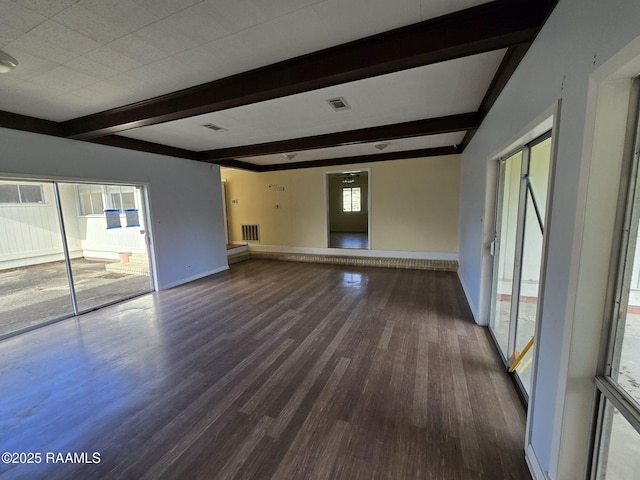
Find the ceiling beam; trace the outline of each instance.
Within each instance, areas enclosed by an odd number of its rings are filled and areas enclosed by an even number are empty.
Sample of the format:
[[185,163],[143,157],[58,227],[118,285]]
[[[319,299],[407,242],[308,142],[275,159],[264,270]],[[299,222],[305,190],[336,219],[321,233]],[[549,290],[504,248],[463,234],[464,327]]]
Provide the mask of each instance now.
[[57,122],[42,119],[38,118],[4,111],[0,111],[0,127],[40,134],[55,136],[62,136],[62,130],[60,126]]
[[[525,43],[508,49],[481,103],[478,113],[478,119],[482,122],[497,99],[531,45],[531,43]],[[475,134],[477,130],[468,130],[461,143],[463,150],[468,145]]]
[[197,154],[197,159],[204,161],[216,161],[290,152],[294,152],[345,145],[389,140],[470,130],[478,128],[480,124],[480,117],[476,112],[448,116],[359,129],[271,142],[212,150],[202,151]]
[[281,62],[126,106],[62,122],[64,136],[77,139],[86,139],[113,134],[133,128],[161,123],[295,94],[317,89],[503,48],[516,44],[531,41],[546,17],[547,0],[499,0],[461,11]]
[[439,147],[406,151],[383,153],[357,156],[326,159],[310,161],[286,163],[258,166],[258,171],[263,172],[287,170],[305,168],[321,167],[367,163],[405,159],[429,157],[447,155],[452,155],[461,153],[460,147],[456,145],[455,146]]
[[168,156],[193,160],[196,160],[196,152],[184,149],[126,137],[114,135],[108,136],[85,140],[88,142],[127,149]]
[[[530,41],[509,47],[499,66],[485,95],[477,112],[479,116],[480,122],[482,122],[496,101],[510,79],[532,44],[535,36]],[[536,34],[536,36],[542,26],[557,4],[558,0],[539,0],[544,6],[546,13]],[[462,150],[464,150],[471,141],[477,130],[468,130],[461,143]]]
[[256,172],[260,172],[264,171],[264,167],[261,165],[231,159],[229,160],[224,160],[220,161],[210,162],[208,163],[214,163],[221,167],[225,167],[238,169],[251,171]]

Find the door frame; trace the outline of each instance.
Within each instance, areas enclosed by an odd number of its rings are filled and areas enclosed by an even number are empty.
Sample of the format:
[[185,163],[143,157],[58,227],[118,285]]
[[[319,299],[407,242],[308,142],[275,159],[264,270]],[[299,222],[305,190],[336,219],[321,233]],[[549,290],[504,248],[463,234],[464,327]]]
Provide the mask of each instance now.
[[354,168],[326,171],[324,173],[324,197],[325,213],[325,244],[326,248],[330,248],[330,215],[329,192],[329,177],[332,175],[343,174],[356,171],[362,172],[367,171],[367,242],[368,248],[365,250],[372,250],[371,237],[372,239],[372,228],[371,201],[372,197],[371,188],[371,167],[364,167],[362,168]]
[[[54,207],[58,218],[59,230],[62,244],[62,248],[69,284],[72,312],[59,317],[43,321],[43,322],[1,335],[0,340],[20,334],[100,308],[122,302],[140,295],[158,290],[158,285],[155,250],[153,241],[151,205],[149,199],[149,184],[145,182],[136,182],[106,179],[79,179],[63,177],[45,177],[33,175],[22,175],[0,174],[2,180],[18,182],[22,181],[39,183],[52,185]],[[87,309],[79,310],[71,266],[71,258],[66,233],[66,228],[59,188],[59,184],[88,184],[104,186],[113,185],[132,186],[140,190],[139,198],[142,204],[139,209],[143,211],[142,218],[144,222],[139,228],[144,231],[146,249],[149,262],[150,291],[132,295]]]

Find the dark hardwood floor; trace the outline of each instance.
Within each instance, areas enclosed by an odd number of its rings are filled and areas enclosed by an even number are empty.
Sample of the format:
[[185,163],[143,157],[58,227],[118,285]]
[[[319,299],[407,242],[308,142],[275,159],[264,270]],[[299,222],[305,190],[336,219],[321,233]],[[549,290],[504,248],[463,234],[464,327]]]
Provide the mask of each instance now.
[[330,231],[329,240],[329,247],[332,248],[355,249],[368,249],[368,234],[366,233],[331,232]]
[[[517,394],[490,341],[487,330],[473,324],[455,273],[252,260],[231,266],[231,271],[167,291],[151,294],[0,342],[0,452],[41,453],[41,464],[0,464],[0,478],[93,479],[446,479],[529,479],[523,452],[525,415]],[[84,453],[83,463],[52,463],[48,453]]]

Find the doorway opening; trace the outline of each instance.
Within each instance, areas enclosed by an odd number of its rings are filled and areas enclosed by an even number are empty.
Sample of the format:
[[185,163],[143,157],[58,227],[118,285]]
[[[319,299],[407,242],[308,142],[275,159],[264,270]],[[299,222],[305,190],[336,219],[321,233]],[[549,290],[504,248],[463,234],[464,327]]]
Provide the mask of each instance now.
[[135,185],[84,183],[2,179],[0,185],[0,288],[3,292],[0,302],[0,339],[75,315],[152,291],[154,287],[149,251],[150,241],[147,226],[146,192],[143,186]]
[[369,197],[370,190],[368,170],[351,170],[349,171],[327,173],[327,200],[328,247],[346,249],[370,249],[369,226]]

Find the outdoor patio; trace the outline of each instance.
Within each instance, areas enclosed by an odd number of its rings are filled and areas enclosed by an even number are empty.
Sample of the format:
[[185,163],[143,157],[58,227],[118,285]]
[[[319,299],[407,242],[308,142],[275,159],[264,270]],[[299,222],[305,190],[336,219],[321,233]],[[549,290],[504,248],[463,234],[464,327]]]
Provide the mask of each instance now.
[[[73,314],[65,263],[61,261],[4,270],[0,270],[0,336],[51,320]],[[90,310],[96,307],[151,290],[150,276],[138,273],[118,273],[107,271],[107,265],[118,265],[118,262],[93,261],[82,258],[71,261],[78,305],[80,311]]]

